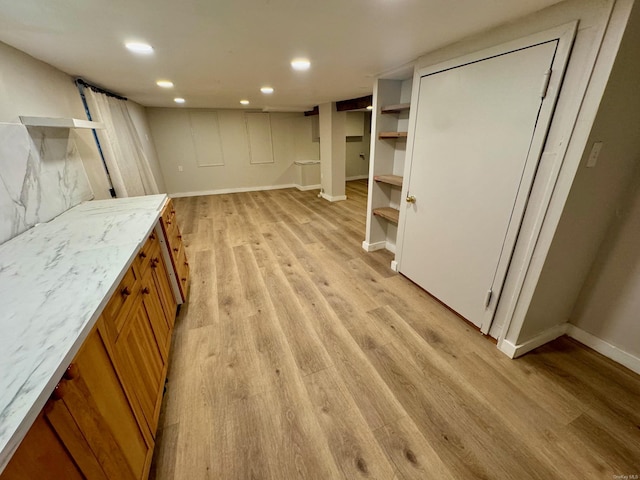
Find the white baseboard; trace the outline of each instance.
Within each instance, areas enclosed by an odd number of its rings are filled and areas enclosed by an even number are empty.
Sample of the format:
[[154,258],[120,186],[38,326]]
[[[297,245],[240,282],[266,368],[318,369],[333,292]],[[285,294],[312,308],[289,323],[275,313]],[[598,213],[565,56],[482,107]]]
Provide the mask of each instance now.
[[321,194],[322,198],[323,198],[331,202],[342,201],[347,199],[347,195],[331,196],[323,192]]
[[515,344],[503,338],[498,344],[498,348],[504,353],[511,358],[516,358],[563,335],[567,332],[567,322],[550,328],[544,331],[533,338],[521,344]]
[[316,185],[306,185],[308,186],[295,185],[295,189],[296,188],[301,191],[315,190],[319,190],[321,187],[320,183]]
[[389,242],[385,242],[385,248],[392,253],[396,254],[396,245]]
[[595,336],[571,324],[568,324],[566,334],[570,337],[600,353],[606,357],[626,367],[636,373],[640,374],[640,358],[637,357],[611,344],[606,341]]
[[368,179],[368,174],[363,174],[365,175],[359,175],[347,177],[344,179],[347,181],[351,181],[364,179]]
[[362,247],[365,251],[370,252],[376,251],[378,250],[385,249],[386,247],[386,243],[385,241],[370,243],[363,241],[362,243]]
[[216,195],[220,194],[237,193],[272,190],[284,189],[298,187],[294,184],[286,184],[282,185],[262,186],[221,189],[187,192],[179,192],[167,194],[172,198],[176,198],[196,196]]

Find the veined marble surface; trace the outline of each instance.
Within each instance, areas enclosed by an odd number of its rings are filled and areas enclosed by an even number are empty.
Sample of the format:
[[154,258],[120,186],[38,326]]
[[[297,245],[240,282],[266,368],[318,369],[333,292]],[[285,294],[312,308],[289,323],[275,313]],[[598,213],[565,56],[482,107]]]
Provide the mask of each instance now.
[[0,245],[0,294],[1,302],[0,327],[0,472],[2,471],[94,325],[102,310],[158,220],[167,195],[153,195],[142,197],[87,202],[74,207],[48,223],[38,225]]
[[75,144],[69,134],[69,129],[59,128],[26,127],[20,124],[0,123],[0,244],[38,224],[48,221],[70,208],[92,198],[93,194]]

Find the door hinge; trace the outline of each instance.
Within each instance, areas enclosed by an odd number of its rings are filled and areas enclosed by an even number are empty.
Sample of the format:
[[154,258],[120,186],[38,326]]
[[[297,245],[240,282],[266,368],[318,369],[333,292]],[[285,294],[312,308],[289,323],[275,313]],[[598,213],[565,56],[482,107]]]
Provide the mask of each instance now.
[[540,94],[540,95],[543,100],[546,96],[548,88],[550,82],[551,72],[552,74],[551,68],[544,73],[542,86]]
[[492,289],[489,289],[486,294],[485,301],[485,307],[486,309],[489,305],[491,301],[492,297],[493,294]]

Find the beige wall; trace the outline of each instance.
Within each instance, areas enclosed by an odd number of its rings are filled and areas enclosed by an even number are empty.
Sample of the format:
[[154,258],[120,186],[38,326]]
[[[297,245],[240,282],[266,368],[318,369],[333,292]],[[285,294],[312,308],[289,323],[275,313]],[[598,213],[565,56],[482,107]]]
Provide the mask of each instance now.
[[[580,183],[580,196],[584,210],[577,220],[581,219],[586,228],[591,228],[592,217],[604,217],[603,221],[611,220],[609,228],[583,285],[577,303],[568,317],[572,324],[623,351],[640,358],[640,147],[640,39],[640,5],[636,5],[630,19],[628,33],[624,40],[592,135],[593,139],[610,138],[604,147],[596,168],[583,171],[585,177]],[[622,186],[630,180],[630,188],[626,191]]]
[[[569,320],[576,301],[608,228],[615,217],[616,210],[625,208],[623,195],[627,191],[640,157],[640,27],[640,12],[637,4],[627,28],[593,123],[581,160],[534,294],[527,317],[519,336],[518,342],[526,341],[549,327]],[[608,331],[611,320],[620,324],[615,328],[619,340],[626,322],[607,316],[600,317],[597,328],[588,309],[595,304],[584,290],[574,322],[580,325],[585,324],[592,333],[598,335]],[[612,255],[611,266],[606,267],[612,276],[616,270],[616,249],[613,245],[626,239],[610,239],[605,252],[598,253],[600,263],[609,264],[608,256]],[[595,168],[588,168],[586,164],[594,142],[604,142]],[[640,345],[640,337],[629,336],[624,346],[637,350]],[[601,288],[597,296],[602,302],[611,303],[611,297]],[[619,234],[623,237],[631,232],[619,225]]]
[[640,358],[640,172],[639,170],[635,175],[631,190],[625,197],[626,203],[617,210],[614,220],[599,250],[570,318],[572,324],[630,355]]
[[[347,120],[350,116],[354,116],[354,123],[357,123],[363,127],[362,136],[352,137],[347,137],[346,142],[346,156],[345,160],[346,178],[367,178],[369,170],[370,147],[371,113],[365,112],[347,112]],[[359,156],[362,152],[364,155],[364,159]]]
[[198,166],[190,123],[190,109],[178,108],[147,108],[147,116],[168,194],[179,195],[290,186],[296,183],[296,171],[293,164],[295,160],[318,159],[318,143],[311,140],[311,120],[300,113],[270,113],[274,162],[269,164],[251,164],[244,114],[244,110],[217,110],[221,141],[224,158],[224,165],[214,166]]
[[[0,122],[19,123],[19,116],[44,116],[86,119],[86,115],[77,89],[71,77],[49,65],[5,44],[0,43]],[[84,164],[95,198],[110,198],[108,185],[103,168],[91,131],[74,129],[70,133]]]

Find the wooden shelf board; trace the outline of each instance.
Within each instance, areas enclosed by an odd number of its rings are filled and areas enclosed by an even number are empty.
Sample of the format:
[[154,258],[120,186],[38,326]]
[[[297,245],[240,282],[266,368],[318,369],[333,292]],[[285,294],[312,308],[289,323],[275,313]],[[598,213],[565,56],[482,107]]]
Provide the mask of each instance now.
[[377,135],[379,139],[391,139],[406,138],[408,134],[408,132],[381,132]]
[[72,118],[41,117],[27,116],[20,116],[20,119],[23,125],[28,126],[64,128],[104,129],[104,123]]
[[399,217],[399,210],[389,207],[380,207],[382,208],[377,208],[373,210],[373,214],[381,217],[398,225]]
[[377,175],[373,177],[375,181],[401,187],[403,182],[403,177],[398,175],[386,174],[381,175]]
[[403,104],[398,104],[385,106],[381,107],[381,113],[384,114],[388,114],[399,113],[403,111],[406,111],[410,109],[410,103],[401,103]]

